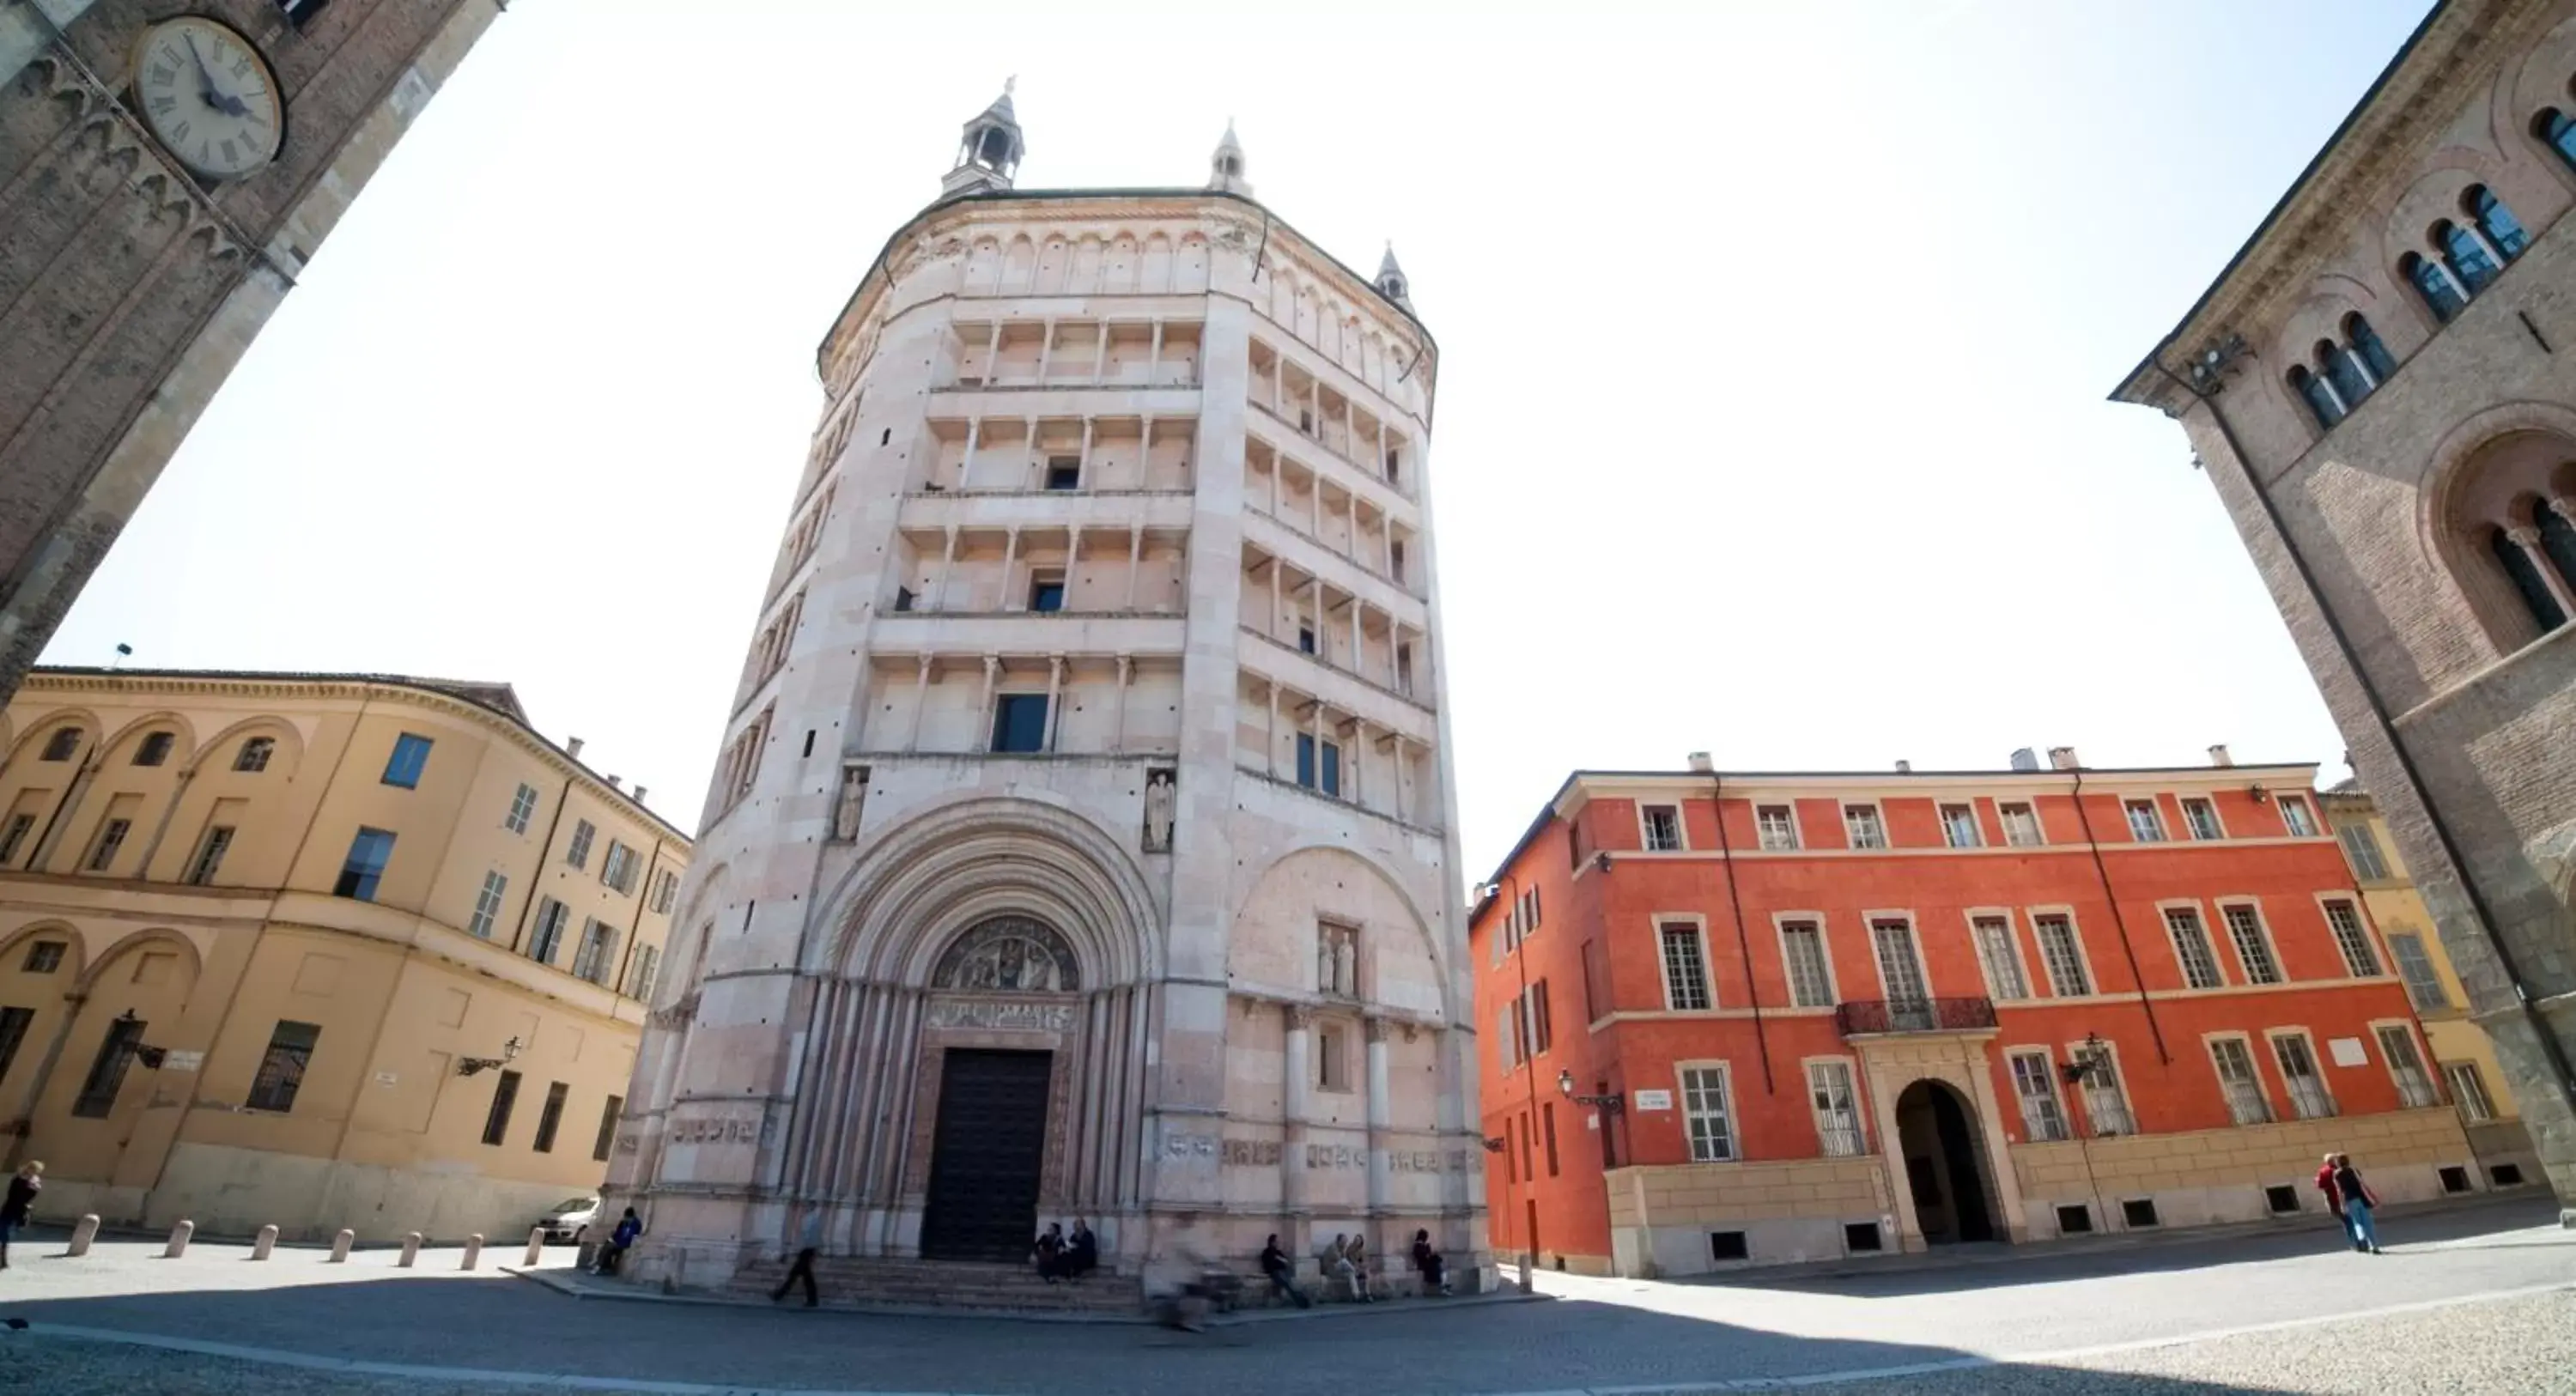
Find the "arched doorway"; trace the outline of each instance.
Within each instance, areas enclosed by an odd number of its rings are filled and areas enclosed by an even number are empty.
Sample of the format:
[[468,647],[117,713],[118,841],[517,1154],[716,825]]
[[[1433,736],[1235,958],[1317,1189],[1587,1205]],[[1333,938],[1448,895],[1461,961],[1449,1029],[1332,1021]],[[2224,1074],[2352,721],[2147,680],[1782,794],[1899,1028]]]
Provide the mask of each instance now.
[[1900,1094],[1896,1106],[1900,1150],[1921,1233],[1926,1242],[1936,1244],[1989,1241],[1995,1238],[1988,1188],[1979,1163],[1973,1108],[1947,1083],[1917,1079]]
[[[1051,1123],[1061,1069],[1054,1036],[1005,1030],[938,1043],[937,1096],[920,1244],[925,1259],[1016,1261],[1027,1255],[1046,1182]],[[932,990],[942,1001],[979,1004],[981,1021],[993,1027],[1049,1020],[1047,1000],[1072,1001],[1081,984],[1072,947],[1053,928],[1025,916],[988,918],[963,933],[941,954],[932,977]]]

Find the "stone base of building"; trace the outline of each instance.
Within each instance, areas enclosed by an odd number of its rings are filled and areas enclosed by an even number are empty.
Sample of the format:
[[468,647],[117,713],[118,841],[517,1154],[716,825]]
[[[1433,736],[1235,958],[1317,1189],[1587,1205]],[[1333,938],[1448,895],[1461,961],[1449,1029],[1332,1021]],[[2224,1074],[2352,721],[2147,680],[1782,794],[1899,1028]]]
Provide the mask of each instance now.
[[328,1242],[343,1228],[354,1230],[362,1243],[398,1242],[410,1231],[447,1243],[480,1233],[493,1243],[523,1242],[541,1215],[577,1191],[556,1183],[527,1183],[468,1173],[403,1169],[193,1143],[175,1144],[158,1185],[146,1190],[72,1178],[48,1177],[40,1212],[48,1217],[98,1214],[106,1225],[164,1229],[183,1219],[193,1221],[200,1236],[247,1236],[270,1224],[288,1242]]
[[[1756,1163],[1643,1166],[1611,1170],[1606,1179],[1613,1249],[1605,1268],[1621,1276],[1686,1276],[1761,1264],[1785,1264],[1837,1259],[1866,1250],[1857,1232],[1865,1230],[1881,1250],[1895,1250],[1898,1244],[1890,1216],[1893,1204],[1880,1160],[1868,1156]],[[1576,1269],[1577,1257],[1567,1257],[1567,1269]]]
[[2548,1181],[2536,1146],[2520,1120],[2501,1120],[2465,1126],[2466,1137],[2479,1165],[2485,1172],[2488,1187],[2503,1188],[2544,1184]]

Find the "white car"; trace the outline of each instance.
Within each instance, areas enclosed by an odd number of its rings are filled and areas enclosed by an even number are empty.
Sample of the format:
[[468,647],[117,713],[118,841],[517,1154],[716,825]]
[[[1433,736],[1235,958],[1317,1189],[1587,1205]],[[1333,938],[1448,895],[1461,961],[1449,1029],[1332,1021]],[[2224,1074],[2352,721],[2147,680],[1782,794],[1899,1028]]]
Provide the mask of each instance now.
[[569,1198],[550,1209],[538,1219],[536,1226],[542,1229],[546,1242],[568,1241],[577,1244],[585,1240],[588,1228],[596,1221],[601,1200],[596,1194]]

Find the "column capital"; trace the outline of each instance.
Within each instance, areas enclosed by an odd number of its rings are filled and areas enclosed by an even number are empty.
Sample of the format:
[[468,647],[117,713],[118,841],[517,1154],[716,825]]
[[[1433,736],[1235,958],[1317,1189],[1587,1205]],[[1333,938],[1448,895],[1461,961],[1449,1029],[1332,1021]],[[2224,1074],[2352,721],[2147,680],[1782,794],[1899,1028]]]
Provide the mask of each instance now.
[[1363,1023],[1365,1041],[1372,1044],[1386,1042],[1390,1025],[1387,1019],[1372,1015],[1364,1018]]
[[2540,540],[2539,530],[2535,527],[2525,525],[2505,528],[2506,538],[2518,546],[2528,549],[2537,547]]
[[2547,508],[2562,519],[2576,523],[2576,497],[2566,496],[2554,496],[2547,501]]
[[1286,1029],[1291,1032],[1301,1032],[1310,1029],[1312,1023],[1313,1011],[1308,1005],[1297,1003],[1286,1003],[1281,1006]]

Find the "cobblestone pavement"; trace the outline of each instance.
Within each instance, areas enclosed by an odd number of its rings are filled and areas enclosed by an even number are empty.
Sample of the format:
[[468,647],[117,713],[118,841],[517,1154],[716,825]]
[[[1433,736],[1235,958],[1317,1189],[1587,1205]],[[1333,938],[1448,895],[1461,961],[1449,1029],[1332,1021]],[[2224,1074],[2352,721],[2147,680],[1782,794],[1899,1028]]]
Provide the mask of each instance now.
[[[2331,1233],[2268,1234],[1938,1270],[1669,1284],[1543,1276],[1554,1303],[1337,1313],[1187,1336],[1155,1329],[572,1300],[517,1278],[456,1273],[456,1251],[425,1251],[418,1271],[397,1271],[384,1251],[331,1267],[307,1250],[253,1265],[239,1246],[199,1246],[181,1261],[157,1260],[157,1245],[113,1241],[81,1261],[54,1259],[59,1243],[13,1246],[14,1268],[0,1276],[0,1316],[32,1320],[32,1332],[0,1332],[0,1386],[50,1392],[504,1392],[527,1373],[593,1389],[739,1388],[1010,1393],[1045,1391],[1310,1393],[1320,1387],[1433,1394],[1719,1390],[1758,1379],[1799,1379],[1811,1389],[1890,1390],[1887,1380],[1838,1388],[1816,1383],[1915,1368],[1908,1390],[2191,1393],[2233,1391],[2576,1391],[2576,1294],[2538,1291],[2576,1284],[2576,1232],[2561,1231],[2545,1198],[2391,1220],[2383,1258],[2337,1250]],[[408,1381],[362,1370],[280,1367],[86,1342],[44,1333],[51,1326],[146,1334],[340,1360],[468,1369]],[[2517,1292],[2517,1297],[2389,1313],[2390,1308]],[[2311,1323],[2326,1315],[2360,1316],[2331,1328]]]

